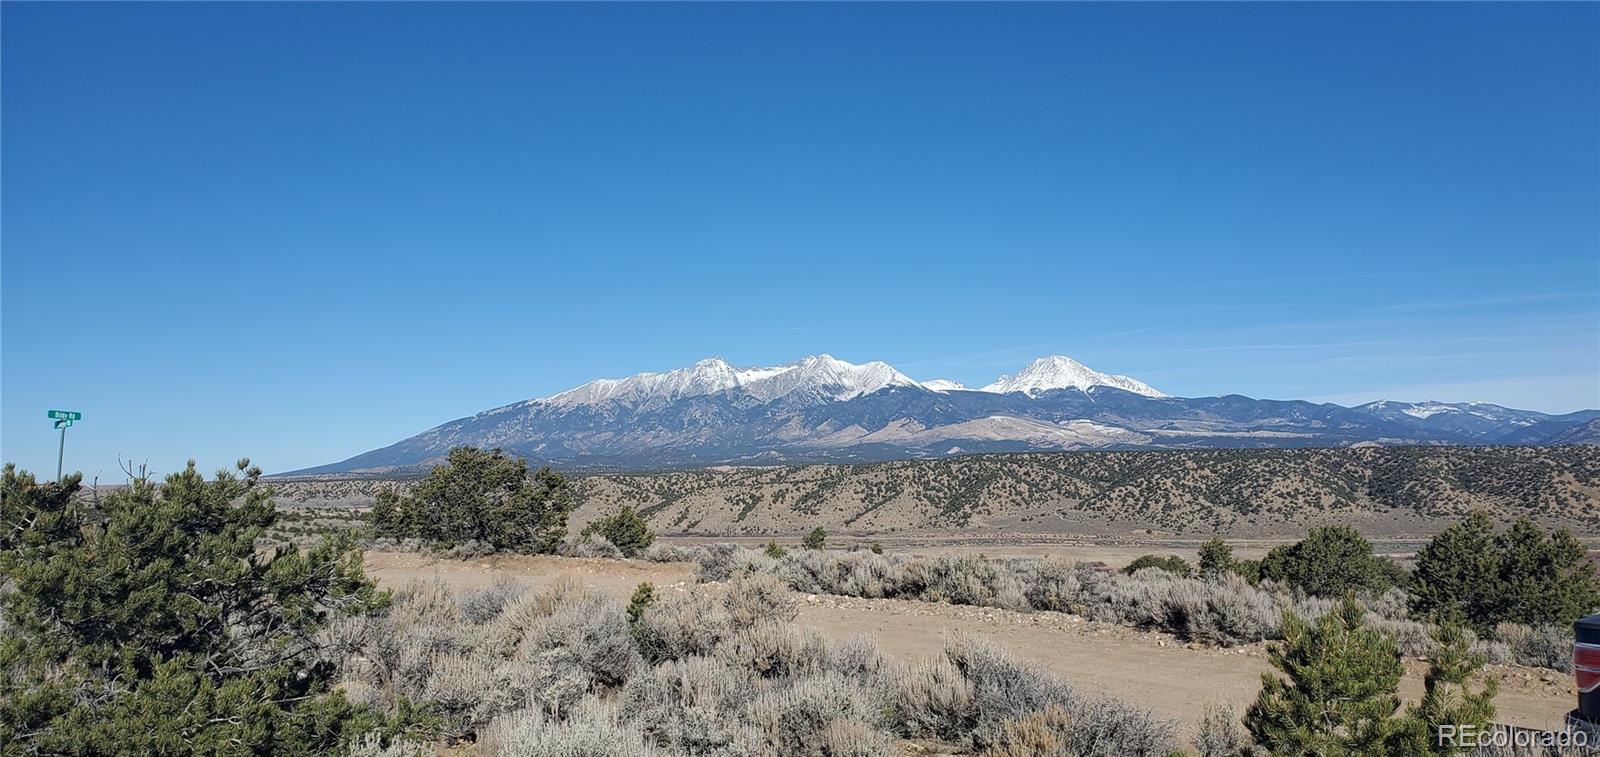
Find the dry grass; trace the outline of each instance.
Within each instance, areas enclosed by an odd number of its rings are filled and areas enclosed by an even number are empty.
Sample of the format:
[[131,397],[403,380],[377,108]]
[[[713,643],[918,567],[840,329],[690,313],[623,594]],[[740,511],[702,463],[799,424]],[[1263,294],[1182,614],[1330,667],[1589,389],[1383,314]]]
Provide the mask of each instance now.
[[[1318,618],[1332,607],[1334,601],[1268,582],[1254,586],[1230,571],[1211,577],[1181,577],[1153,567],[1127,574],[1106,572],[1093,565],[1052,558],[987,559],[973,555],[932,556],[881,555],[863,551],[794,550],[777,559],[730,543],[696,547],[663,547],[646,558],[695,561],[700,580],[730,580],[735,598],[727,605],[739,625],[769,607],[778,587],[759,578],[769,574],[796,591],[867,598],[896,598],[1024,611],[1068,612],[1099,621],[1168,632],[1181,638],[1225,647],[1279,639],[1282,614],[1290,609],[1303,618]],[[1538,628],[1504,625],[1477,646],[1491,661],[1570,670],[1570,632],[1560,627]],[[1370,622],[1396,638],[1404,655],[1422,657],[1434,652],[1433,626],[1408,619],[1406,592],[1394,588],[1380,595],[1364,597]]]
[[[393,606],[384,615],[336,623],[325,635],[327,655],[343,670],[341,688],[354,700],[392,711],[404,700],[425,707],[442,721],[442,740],[474,743],[483,753],[503,755],[798,755],[870,757],[894,753],[899,738],[933,736],[970,749],[987,748],[1019,726],[1005,724],[1057,706],[1078,722],[1064,743],[1075,749],[1115,745],[1119,753],[1142,754],[1172,742],[1173,726],[1133,707],[1077,695],[1069,685],[972,639],[953,642],[941,657],[906,668],[886,663],[872,638],[831,644],[813,630],[794,628],[795,599],[779,580],[766,573],[739,573],[722,602],[696,592],[670,593],[650,605],[631,627],[619,602],[566,580],[534,593],[505,582],[458,598],[439,582],[415,583],[397,592]],[[365,755],[407,755],[407,744],[384,747],[375,742],[362,745]]]

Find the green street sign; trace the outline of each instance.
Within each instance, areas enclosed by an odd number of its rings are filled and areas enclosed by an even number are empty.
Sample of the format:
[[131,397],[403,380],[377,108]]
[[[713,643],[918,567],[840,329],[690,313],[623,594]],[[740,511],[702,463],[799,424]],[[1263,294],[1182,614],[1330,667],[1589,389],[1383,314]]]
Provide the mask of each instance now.
[[79,411],[49,410],[47,416],[52,419],[73,421],[80,420],[82,416]]

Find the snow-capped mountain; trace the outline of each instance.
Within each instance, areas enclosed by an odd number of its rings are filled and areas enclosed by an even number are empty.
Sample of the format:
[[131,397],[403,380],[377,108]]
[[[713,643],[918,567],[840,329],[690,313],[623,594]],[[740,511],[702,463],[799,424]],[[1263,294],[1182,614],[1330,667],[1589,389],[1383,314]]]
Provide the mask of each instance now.
[[996,381],[983,387],[981,391],[1004,394],[1018,391],[1032,397],[1049,390],[1068,389],[1086,390],[1092,387],[1108,386],[1150,397],[1167,396],[1141,381],[1129,377],[1098,372],[1068,357],[1056,355],[1037,359],[1017,374],[1000,376]]
[[1431,402],[1399,402],[1388,400],[1378,400],[1357,407],[1372,413],[1393,417],[1397,413],[1424,420],[1440,415],[1472,416],[1495,422],[1508,422],[1520,425],[1527,425],[1533,421],[1528,418],[1529,412],[1512,409],[1497,405],[1480,402],[1453,403]]
[[1099,372],[1065,356],[1047,356],[978,390],[944,378],[919,382],[883,362],[855,364],[823,354],[771,367],[740,367],[712,357],[685,368],[589,382],[554,395],[511,404],[446,423],[389,446],[296,474],[421,471],[457,446],[499,447],[539,462],[571,468],[631,468],[729,463],[772,464],[824,461],[846,462],[930,457],[964,453],[1086,449],[1346,446],[1356,444],[1523,444],[1594,443],[1599,410],[1553,415],[1479,403],[1375,402],[1353,408],[1300,401],[1257,400],[1237,395],[1197,398],[1170,397],[1136,378]]
[[836,401],[848,399],[891,386],[919,386],[916,382],[885,363],[876,361],[857,365],[823,354],[775,367],[736,368],[719,357],[707,358],[690,367],[659,373],[648,372],[621,379],[599,379],[535,402],[542,402],[563,407],[619,402],[632,405],[654,402],[669,402],[740,389],[762,402],[768,402],[796,391],[808,391],[820,398]]

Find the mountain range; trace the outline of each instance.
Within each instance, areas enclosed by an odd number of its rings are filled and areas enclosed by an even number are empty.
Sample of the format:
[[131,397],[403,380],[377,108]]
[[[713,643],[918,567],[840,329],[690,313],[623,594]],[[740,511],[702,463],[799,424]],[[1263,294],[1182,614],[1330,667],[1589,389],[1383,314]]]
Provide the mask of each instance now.
[[711,357],[686,368],[590,382],[550,396],[511,404],[445,423],[397,443],[338,462],[289,474],[403,474],[431,467],[455,446],[498,447],[538,462],[571,468],[626,469],[724,464],[762,465],[934,458],[968,453],[1095,449],[1337,447],[1375,445],[1600,444],[1600,409],[1557,415],[1480,403],[1378,401],[1354,407],[1304,401],[1262,400],[1236,395],[1192,398],[1172,397],[1135,378],[1099,372],[1065,356],[1048,356],[978,389],[943,379],[917,381],[882,361],[857,365],[824,354],[773,367],[739,367]]

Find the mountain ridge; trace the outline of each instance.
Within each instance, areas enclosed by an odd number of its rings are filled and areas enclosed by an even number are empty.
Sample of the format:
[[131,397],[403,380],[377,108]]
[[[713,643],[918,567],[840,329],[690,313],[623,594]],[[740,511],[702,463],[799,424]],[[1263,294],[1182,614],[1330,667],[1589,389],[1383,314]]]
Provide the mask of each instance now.
[[[659,533],[709,536],[799,534],[819,525],[834,533],[1009,534],[1098,534],[1103,537],[1149,536],[1145,529],[1198,538],[1219,534],[1247,538],[1302,536],[1311,524],[1353,524],[1374,535],[1426,535],[1480,508],[1502,523],[1524,516],[1583,535],[1600,534],[1600,448],[1589,446],[1544,447],[1438,447],[1305,449],[1087,451],[966,456],[844,465],[720,466],[647,472],[575,472],[573,482],[577,509],[569,526],[574,531],[626,504],[634,507]],[[275,497],[287,506],[364,507],[385,487],[409,488],[417,480],[333,475],[273,480]]]
[[430,467],[454,446],[499,447],[528,458],[565,467],[615,470],[724,464],[786,464],[923,459],[974,453],[1088,449],[1345,447],[1355,445],[1447,445],[1592,443],[1598,410],[1556,415],[1480,403],[1402,402],[1383,400],[1353,407],[1296,400],[1261,400],[1238,395],[1190,398],[1171,396],[1135,378],[1099,372],[1065,356],[1046,356],[977,390],[942,378],[922,383],[881,361],[854,364],[823,353],[779,366],[739,367],[715,356],[681,369],[594,380],[556,394],[505,405],[436,426],[397,443],[327,465],[299,470],[291,474],[402,472]]

